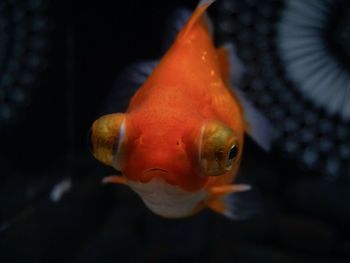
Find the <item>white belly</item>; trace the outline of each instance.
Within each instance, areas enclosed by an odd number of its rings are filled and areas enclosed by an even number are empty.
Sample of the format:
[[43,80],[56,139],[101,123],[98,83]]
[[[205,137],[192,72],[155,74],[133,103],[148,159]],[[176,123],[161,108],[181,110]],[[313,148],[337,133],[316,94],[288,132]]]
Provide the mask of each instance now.
[[203,190],[196,192],[190,192],[183,190],[177,186],[173,186],[165,182],[164,180],[156,178],[147,183],[144,183],[128,181],[128,185],[141,197],[147,207],[156,214],[165,217],[172,218],[176,218],[188,216],[192,214],[194,210],[200,202],[207,199],[207,192]]

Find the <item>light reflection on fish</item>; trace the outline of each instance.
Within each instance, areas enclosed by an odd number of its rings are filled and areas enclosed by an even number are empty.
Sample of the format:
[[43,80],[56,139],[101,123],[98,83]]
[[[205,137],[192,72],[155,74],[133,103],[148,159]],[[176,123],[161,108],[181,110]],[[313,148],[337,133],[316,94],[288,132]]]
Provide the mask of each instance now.
[[[249,104],[239,102],[237,95],[230,88],[230,77],[232,62],[230,48],[224,47],[218,49],[214,47],[209,23],[204,11],[215,1],[201,1],[180,32],[172,45],[150,75],[133,96],[125,113],[116,113],[103,116],[94,122],[92,128],[92,152],[97,159],[121,172],[122,176],[112,176],[105,178],[104,182],[127,184],[142,198],[147,207],[160,216],[174,218],[189,216],[206,207],[230,217],[235,217],[234,210],[230,197],[236,192],[249,190],[251,186],[243,184],[232,184],[238,170],[242,156],[244,133],[246,129],[256,130],[253,124],[247,125],[244,112]],[[249,120],[258,123],[259,120]],[[263,140],[269,140],[260,135]]]

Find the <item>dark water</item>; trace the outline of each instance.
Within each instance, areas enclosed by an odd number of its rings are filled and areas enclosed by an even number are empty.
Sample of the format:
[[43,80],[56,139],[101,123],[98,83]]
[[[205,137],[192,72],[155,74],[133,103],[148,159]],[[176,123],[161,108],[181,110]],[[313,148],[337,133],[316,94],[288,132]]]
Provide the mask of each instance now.
[[[3,0],[0,5],[0,42],[9,43],[0,47],[1,114],[0,165],[0,262],[204,262],[350,262],[350,187],[347,180],[328,177],[307,169],[296,158],[291,158],[277,146],[269,153],[265,153],[248,138],[239,180],[252,183],[254,191],[251,197],[242,196],[242,211],[251,204],[257,213],[246,220],[231,221],[208,210],[188,219],[172,220],[162,219],[148,211],[137,196],[125,186],[101,185],[101,178],[114,171],[103,166],[91,157],[86,144],[86,135],[92,121],[104,111],[108,97],[112,93],[117,75],[125,66],[135,61],[153,59],[159,56],[164,35],[165,20],[177,6],[186,6],[192,9],[197,1],[100,1],[96,2],[74,1],[41,1],[31,0],[31,7],[18,1]],[[57,202],[52,195],[54,187],[61,182],[72,187]],[[116,107],[127,102],[130,91],[120,91]],[[13,79],[4,89],[4,71]],[[25,98],[19,102],[13,99],[20,90]],[[39,67],[34,63],[25,64],[28,58],[38,61]],[[21,45],[24,52],[20,58],[16,51],[21,50]],[[2,29],[5,20],[9,21],[7,26]],[[12,60],[21,66],[14,67]],[[28,75],[34,79],[28,82]]]

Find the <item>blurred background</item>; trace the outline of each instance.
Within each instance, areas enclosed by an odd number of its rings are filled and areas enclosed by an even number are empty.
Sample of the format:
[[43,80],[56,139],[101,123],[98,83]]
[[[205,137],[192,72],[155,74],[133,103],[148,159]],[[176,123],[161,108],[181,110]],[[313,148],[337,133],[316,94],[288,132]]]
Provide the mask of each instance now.
[[198,1],[181,0],[158,1],[152,0],[107,1],[1,0],[0,6],[0,262],[197,262],[350,262],[350,132],[349,128],[350,110],[350,6],[348,1],[250,0],[219,0],[208,10],[215,26],[215,41],[218,45],[228,42],[234,43],[247,71],[239,86],[253,104],[270,120],[278,136],[271,151],[266,153],[248,138],[246,144],[239,180],[251,183],[255,189],[251,198],[241,197],[242,212],[250,203],[258,209],[256,214],[243,221],[231,221],[208,210],[188,219],[174,220],[163,219],[149,212],[138,197],[127,187],[101,184],[101,179],[114,171],[105,167],[92,158],[86,143],[87,132],[93,120],[110,109],[123,110],[133,92],[117,84],[118,75],[129,65],[139,60],[154,60],[162,54],[166,37],[166,23],[171,13],[178,8],[194,9]]

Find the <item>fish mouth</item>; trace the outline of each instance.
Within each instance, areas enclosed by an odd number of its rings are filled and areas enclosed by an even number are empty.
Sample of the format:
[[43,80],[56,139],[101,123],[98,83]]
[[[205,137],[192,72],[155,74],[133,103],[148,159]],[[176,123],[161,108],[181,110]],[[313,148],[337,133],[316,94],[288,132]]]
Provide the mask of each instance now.
[[168,171],[164,169],[160,168],[150,168],[152,169],[148,169],[144,171],[144,173],[153,172],[161,172],[168,173]]
[[161,168],[157,168],[157,167],[155,168],[151,168],[146,170],[142,173],[141,182],[144,183],[150,182],[152,180],[156,178],[165,180],[166,182],[175,186],[174,177],[168,170]]

